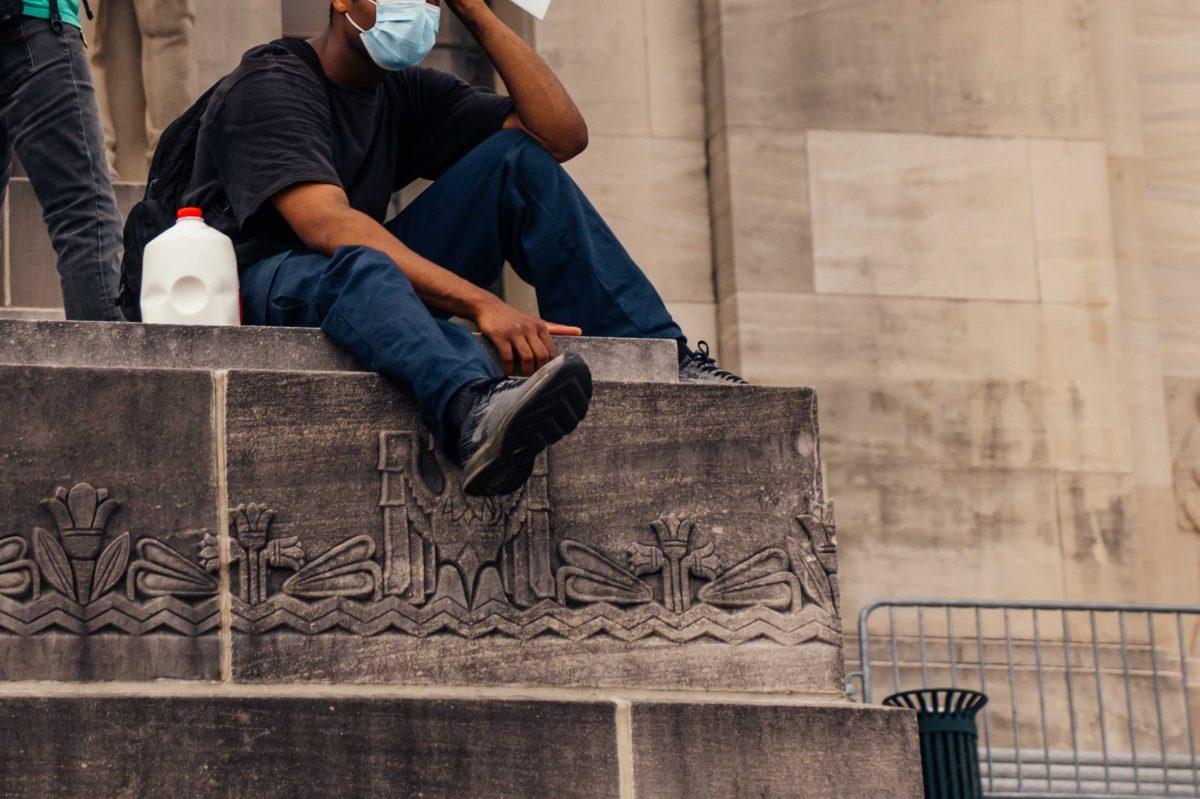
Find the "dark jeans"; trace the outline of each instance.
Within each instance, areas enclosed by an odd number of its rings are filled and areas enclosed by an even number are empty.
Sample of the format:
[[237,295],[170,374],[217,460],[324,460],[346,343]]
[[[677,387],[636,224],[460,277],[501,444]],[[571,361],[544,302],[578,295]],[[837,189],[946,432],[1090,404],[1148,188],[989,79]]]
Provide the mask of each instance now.
[[[521,278],[536,288],[540,313],[546,320],[581,327],[586,335],[675,339],[683,336],[657,293],[593,207],[560,165],[525,133],[512,131],[495,134],[464,157],[386,227],[411,249],[477,285],[493,286],[507,259]],[[426,426],[440,438],[446,403],[468,381],[496,376],[497,370],[467,329],[431,312],[417,296],[409,280],[388,256],[366,247],[342,247],[330,257],[294,250],[264,260],[242,272],[241,291],[248,323],[319,328],[373,370],[412,389],[418,400]]]
[[80,31],[69,24],[56,34],[47,20],[20,16],[0,24],[0,200],[7,187],[14,149],[20,159],[38,199],[56,253],[67,319],[85,320],[123,320],[114,304],[119,278],[118,267],[122,237],[122,223],[106,167],[104,141],[95,92]]

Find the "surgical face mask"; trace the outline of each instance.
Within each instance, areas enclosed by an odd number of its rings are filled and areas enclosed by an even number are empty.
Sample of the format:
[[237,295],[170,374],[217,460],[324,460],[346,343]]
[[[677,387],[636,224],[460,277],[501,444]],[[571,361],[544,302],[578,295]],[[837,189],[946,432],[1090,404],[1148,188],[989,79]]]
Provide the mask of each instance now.
[[346,13],[347,20],[357,29],[371,59],[383,69],[393,71],[415,66],[425,59],[433,49],[440,24],[440,8],[423,0],[370,0],[376,7],[376,22],[370,30],[364,30]]

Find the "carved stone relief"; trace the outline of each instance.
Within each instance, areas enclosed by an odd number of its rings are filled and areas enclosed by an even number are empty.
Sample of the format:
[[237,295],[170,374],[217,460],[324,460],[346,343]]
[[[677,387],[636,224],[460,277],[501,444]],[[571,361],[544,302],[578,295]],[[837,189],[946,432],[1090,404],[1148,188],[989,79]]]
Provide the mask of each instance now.
[[[426,435],[384,432],[379,443],[381,529],[379,554],[371,534],[348,538],[309,563],[297,538],[272,539],[269,528],[276,513],[258,504],[238,508],[230,532],[236,543],[234,629],[249,634],[283,628],[311,634],[340,629],[369,635],[387,631],[421,637],[444,633],[470,638],[496,634],[525,640],[546,634],[576,641],[603,634],[628,642],[657,636],[677,643],[706,638],[735,643],[762,638],[790,646],[819,638],[835,644],[839,634],[836,544],[831,505],[809,503],[798,512],[785,539],[725,567],[717,543],[698,520],[676,510],[633,529],[624,552],[604,552],[568,535],[557,541],[551,530],[547,458],[541,457],[528,484],[510,496],[480,499],[462,493],[458,471],[443,458]],[[268,596],[267,568],[294,571],[276,593]]]
[[106,490],[81,482],[69,490],[60,486],[41,504],[54,524],[54,532],[35,527],[29,541],[17,535],[0,541],[0,630],[25,636],[54,629],[85,634],[107,629],[137,635],[164,628],[189,636],[218,628],[217,579],[155,538],[143,538],[133,545],[131,533],[109,536],[109,519],[122,507]]
[[[577,641],[604,635],[626,642],[656,637],[679,643],[702,639],[737,643],[759,639],[790,646],[818,639],[837,645],[840,634],[835,531],[831,506],[809,498],[793,517],[790,533],[746,556],[725,560],[720,537],[682,508],[632,523],[624,549],[610,550],[552,530],[547,456],[538,459],[531,481],[510,496],[482,499],[463,494],[458,470],[441,456],[427,435],[384,432],[379,439],[380,528],[361,531],[315,553],[307,550],[304,535],[276,535],[277,511],[265,504],[243,504],[229,510],[230,587],[234,629],[249,634],[285,628],[309,634],[340,630],[361,634],[454,635],[471,639],[493,634],[524,640],[544,635]],[[0,630],[26,635],[53,628],[83,633],[106,629],[141,635],[163,627],[192,636],[217,628],[221,540],[204,530],[194,561],[152,536],[109,535],[108,521],[122,506],[104,490],[83,482],[70,489],[59,488],[42,503],[55,528],[0,540]]]

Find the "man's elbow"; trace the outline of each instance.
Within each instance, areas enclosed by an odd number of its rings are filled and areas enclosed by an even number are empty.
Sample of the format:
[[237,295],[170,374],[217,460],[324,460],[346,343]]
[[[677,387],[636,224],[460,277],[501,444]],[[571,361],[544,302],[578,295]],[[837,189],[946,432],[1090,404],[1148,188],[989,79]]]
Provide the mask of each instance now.
[[308,250],[328,255],[345,242],[347,232],[352,229],[352,221],[347,214],[335,211],[328,213],[320,214],[291,225],[294,232]]
[[561,136],[555,143],[552,153],[561,164],[567,162],[581,154],[586,150],[589,144],[589,133],[586,123],[581,119],[578,124],[569,131]]

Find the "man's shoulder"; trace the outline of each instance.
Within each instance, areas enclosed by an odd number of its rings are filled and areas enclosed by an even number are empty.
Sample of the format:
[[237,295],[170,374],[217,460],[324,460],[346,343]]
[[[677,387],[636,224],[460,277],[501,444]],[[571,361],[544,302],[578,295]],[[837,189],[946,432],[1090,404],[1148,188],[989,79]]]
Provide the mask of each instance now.
[[411,101],[419,100],[424,97],[437,97],[446,92],[466,85],[462,79],[452,73],[428,67],[416,66],[388,73],[384,79],[384,84],[392,95]]
[[244,54],[237,68],[223,78],[214,99],[214,105],[219,105],[232,94],[244,93],[251,87],[269,82],[272,91],[287,91],[290,85],[301,91],[311,90],[322,86],[321,80],[308,63],[295,52],[296,41],[275,40],[252,48]]

